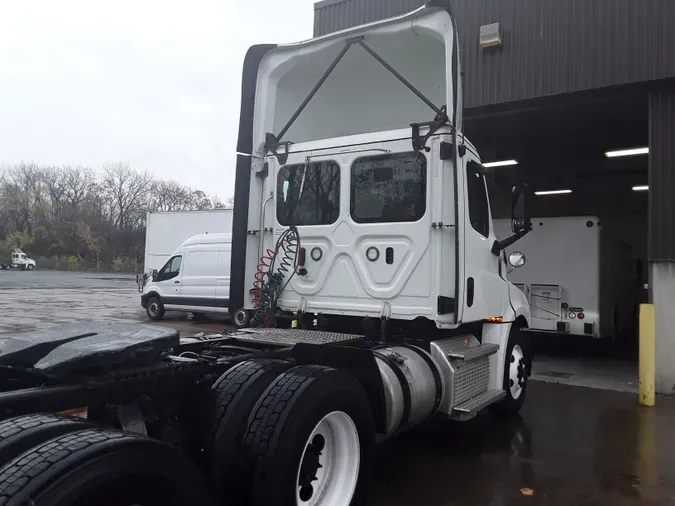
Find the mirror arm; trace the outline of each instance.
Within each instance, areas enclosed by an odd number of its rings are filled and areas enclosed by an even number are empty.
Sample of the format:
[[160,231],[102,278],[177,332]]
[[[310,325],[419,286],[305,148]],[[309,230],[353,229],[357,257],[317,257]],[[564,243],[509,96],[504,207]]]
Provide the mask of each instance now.
[[501,241],[495,241],[492,246],[491,251],[495,256],[499,256],[500,253],[508,247],[516,242],[526,235],[531,229],[531,225],[528,229],[518,232],[511,236]]

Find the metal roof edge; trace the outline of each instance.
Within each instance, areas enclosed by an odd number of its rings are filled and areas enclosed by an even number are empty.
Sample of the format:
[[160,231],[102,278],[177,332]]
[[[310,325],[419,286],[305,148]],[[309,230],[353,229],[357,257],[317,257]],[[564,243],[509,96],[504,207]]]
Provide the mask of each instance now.
[[351,0],[321,0],[314,3],[314,9],[315,11],[335,4],[347,2]]

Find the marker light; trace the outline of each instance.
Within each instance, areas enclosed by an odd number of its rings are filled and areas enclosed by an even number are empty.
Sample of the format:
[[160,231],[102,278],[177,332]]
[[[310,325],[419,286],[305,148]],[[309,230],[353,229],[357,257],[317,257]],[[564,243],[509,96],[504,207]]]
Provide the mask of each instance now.
[[583,320],[585,317],[585,315],[582,311],[580,314],[579,312],[577,316],[579,320]]
[[639,186],[633,186],[632,189],[634,191],[647,191],[649,190],[649,186],[647,185],[643,185]]
[[535,192],[535,195],[541,196],[552,195],[567,194],[572,193],[572,190],[568,189],[560,189],[562,190],[557,190],[539,191]]
[[627,149],[623,150],[609,151],[605,153],[606,157],[610,158],[628,156],[649,154],[649,147],[642,147],[644,148]]
[[484,163],[482,165],[487,168],[500,167],[518,165],[518,161],[514,160],[516,159],[512,159],[510,160],[496,161],[492,162]]

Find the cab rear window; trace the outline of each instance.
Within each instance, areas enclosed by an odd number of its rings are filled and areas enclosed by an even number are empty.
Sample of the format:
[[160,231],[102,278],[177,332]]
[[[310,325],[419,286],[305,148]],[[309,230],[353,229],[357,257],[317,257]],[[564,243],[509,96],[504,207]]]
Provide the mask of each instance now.
[[279,170],[277,181],[277,197],[276,201],[277,219],[280,225],[288,226],[327,225],[337,222],[340,212],[340,167],[335,161],[320,161],[307,164],[286,165]]
[[422,218],[426,212],[427,178],[427,167],[425,155],[415,152],[361,157],[352,164],[351,179],[350,212],[353,220],[358,223],[414,222]]

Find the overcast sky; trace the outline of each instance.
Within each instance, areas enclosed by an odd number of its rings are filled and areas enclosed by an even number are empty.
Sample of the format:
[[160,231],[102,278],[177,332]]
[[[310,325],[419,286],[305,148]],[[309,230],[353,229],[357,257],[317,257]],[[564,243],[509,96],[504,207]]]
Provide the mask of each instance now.
[[238,127],[242,63],[247,48],[258,43],[294,42],[312,37],[313,0],[181,0],[118,0],[107,2],[87,0],[0,0],[0,164],[13,164],[22,161],[48,165],[86,165],[99,169],[105,161],[129,161],[133,167],[226,197],[233,194],[236,139]]

